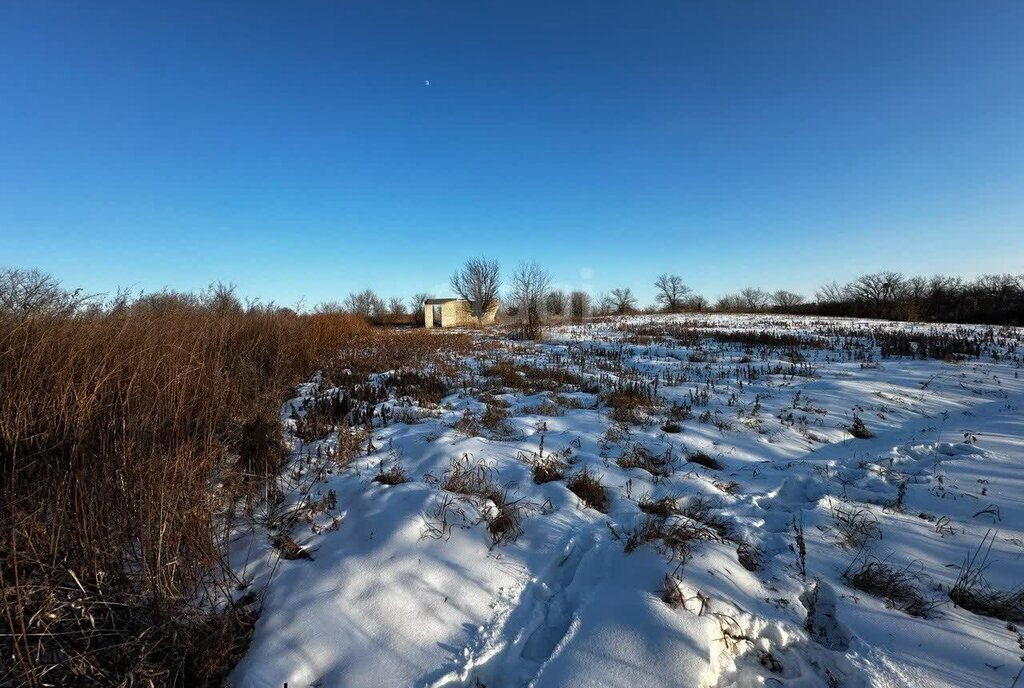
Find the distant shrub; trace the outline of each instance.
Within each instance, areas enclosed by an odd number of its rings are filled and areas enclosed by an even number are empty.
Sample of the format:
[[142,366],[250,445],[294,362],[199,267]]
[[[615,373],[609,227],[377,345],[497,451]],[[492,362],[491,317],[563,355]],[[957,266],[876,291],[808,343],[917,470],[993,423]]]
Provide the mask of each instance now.
[[588,314],[590,310],[590,297],[588,293],[581,291],[575,291],[570,294],[569,301],[570,314],[574,322],[581,323]]

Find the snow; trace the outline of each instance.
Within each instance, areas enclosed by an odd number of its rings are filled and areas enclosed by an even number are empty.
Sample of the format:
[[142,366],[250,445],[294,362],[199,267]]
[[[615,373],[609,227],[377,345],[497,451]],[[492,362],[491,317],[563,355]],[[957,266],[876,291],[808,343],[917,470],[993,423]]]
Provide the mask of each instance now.
[[[234,534],[233,561],[247,591],[266,590],[250,650],[230,678],[233,686],[716,686],[1011,686],[1022,667],[1023,640],[1013,624],[953,606],[948,596],[963,563],[989,533],[995,535],[984,576],[989,585],[1008,591],[1024,584],[1024,404],[1019,330],[812,318],[749,316],[640,316],[592,324],[551,328],[540,344],[481,339],[480,354],[463,361],[464,384],[411,424],[377,420],[372,442],[378,450],[339,468],[320,458],[339,441],[337,432],[310,444],[293,438],[292,460],[279,482],[282,500]],[[647,424],[617,424],[592,389],[549,392],[496,389],[480,369],[498,356],[524,364],[570,369],[603,390],[621,381],[659,378],[657,403]],[[686,507],[702,496],[727,536],[694,542],[684,562],[655,540],[626,553],[624,540],[645,518],[638,501],[667,496]],[[494,503],[446,493],[437,479],[463,456],[524,505],[520,538],[495,545],[486,528]],[[981,356],[953,362],[881,356],[871,331],[985,336]],[[867,556],[908,573],[933,608],[914,617],[887,600],[853,587],[843,574]],[[529,462],[538,458],[542,440],[545,452],[569,463],[567,476],[585,467],[609,489],[608,513],[585,507],[561,480],[534,485]],[[769,347],[716,341],[713,334],[763,331],[830,339],[829,347],[800,346],[801,363],[791,364],[792,346]],[[469,434],[455,427],[467,408],[478,415],[495,397],[509,405],[505,428]],[[671,474],[663,478],[615,460],[638,445],[674,460]],[[675,434],[662,431],[667,407],[690,402],[695,391],[708,397]],[[857,513],[875,524],[865,543],[844,540],[836,515]],[[707,328],[699,346],[648,333],[685,324]],[[282,560],[270,541],[285,531],[313,557]],[[401,466],[408,481],[390,486],[372,481],[381,463]],[[317,377],[284,409],[282,422],[311,395],[328,391]],[[661,598],[667,574],[686,602],[672,607]],[[686,455],[700,451],[721,462],[721,471],[686,462]],[[857,440],[846,430],[857,413],[874,437]],[[806,575],[801,575],[795,524],[803,527]],[[750,571],[737,557],[741,542],[760,562]],[[336,507],[309,509],[333,490]],[[863,349],[843,348],[844,338],[860,338]],[[543,415],[545,404],[558,404],[561,415]]]

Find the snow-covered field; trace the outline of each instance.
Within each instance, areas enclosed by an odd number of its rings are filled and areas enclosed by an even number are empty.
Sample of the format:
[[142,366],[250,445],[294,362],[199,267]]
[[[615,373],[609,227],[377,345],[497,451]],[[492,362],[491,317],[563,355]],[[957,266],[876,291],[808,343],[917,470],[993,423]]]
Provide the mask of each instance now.
[[[1020,330],[768,316],[641,316],[548,330],[543,343],[510,342],[482,335],[476,355],[442,360],[419,377],[377,376],[377,390],[355,389],[374,411],[369,439],[359,403],[335,395],[334,382],[317,377],[282,412],[294,449],[275,507],[256,510],[253,529],[237,531],[233,555],[243,595],[266,589],[250,651],[231,676],[234,686],[717,686],[892,686],[1011,687],[1024,666],[1024,595],[1024,387]],[[608,490],[604,512],[585,504],[566,484],[584,470]],[[320,413],[345,414],[346,422],[322,436],[305,417],[318,397]],[[969,556],[971,584],[949,596]],[[444,382],[437,404],[414,392]]]

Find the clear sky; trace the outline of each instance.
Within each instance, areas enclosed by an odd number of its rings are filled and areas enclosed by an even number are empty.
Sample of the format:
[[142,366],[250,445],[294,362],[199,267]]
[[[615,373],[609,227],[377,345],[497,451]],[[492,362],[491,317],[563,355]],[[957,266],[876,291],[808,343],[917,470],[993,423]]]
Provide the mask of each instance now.
[[1024,1],[601,2],[453,1],[373,2],[103,2],[4,0],[0,4],[0,265],[37,267],[91,291],[201,287],[214,280],[236,283],[242,293],[287,304],[339,298],[368,286],[385,296],[444,291],[447,275],[468,255],[497,256],[507,270],[533,258],[550,269],[558,285],[602,290],[629,285],[648,303],[656,274],[673,271],[709,297],[750,285],[812,293],[816,284],[885,268],[917,273],[1024,272]]

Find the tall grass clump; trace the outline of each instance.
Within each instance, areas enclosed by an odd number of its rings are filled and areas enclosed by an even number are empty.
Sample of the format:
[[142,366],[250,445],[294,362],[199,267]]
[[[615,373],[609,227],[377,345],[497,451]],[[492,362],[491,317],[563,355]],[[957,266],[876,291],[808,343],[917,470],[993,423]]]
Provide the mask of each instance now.
[[0,308],[0,523],[0,656],[0,685],[218,685],[245,648],[255,611],[231,604],[221,590],[231,581],[224,559],[228,506],[241,496],[250,496],[281,468],[285,453],[277,413],[287,390],[310,374],[324,355],[369,329],[361,319],[338,315],[303,316],[286,309],[241,305],[229,289],[217,288],[200,295],[163,293],[101,306],[81,302],[70,308]]

